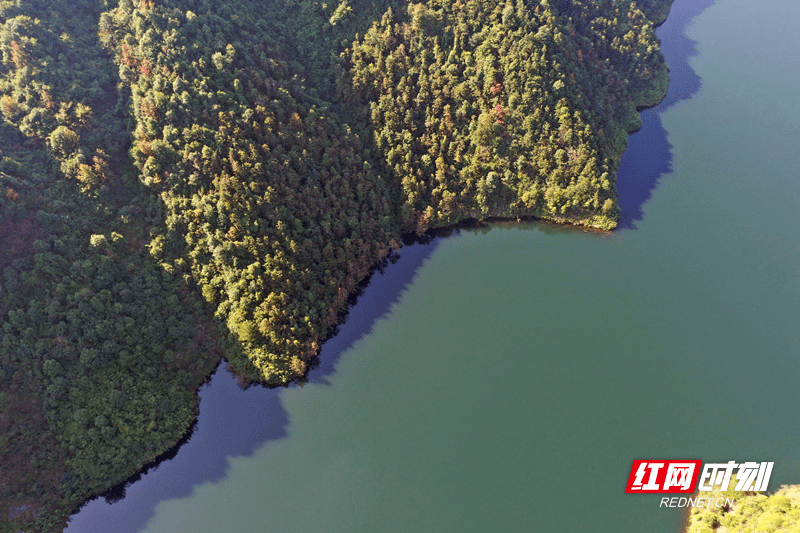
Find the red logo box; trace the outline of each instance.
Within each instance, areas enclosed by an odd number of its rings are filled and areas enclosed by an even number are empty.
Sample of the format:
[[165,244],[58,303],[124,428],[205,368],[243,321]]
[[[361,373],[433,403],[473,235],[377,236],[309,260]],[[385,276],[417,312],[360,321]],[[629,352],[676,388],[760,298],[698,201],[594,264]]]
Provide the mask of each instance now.
[[700,472],[702,461],[698,460],[634,460],[627,484],[626,493],[654,493],[677,494],[689,494],[694,492]]

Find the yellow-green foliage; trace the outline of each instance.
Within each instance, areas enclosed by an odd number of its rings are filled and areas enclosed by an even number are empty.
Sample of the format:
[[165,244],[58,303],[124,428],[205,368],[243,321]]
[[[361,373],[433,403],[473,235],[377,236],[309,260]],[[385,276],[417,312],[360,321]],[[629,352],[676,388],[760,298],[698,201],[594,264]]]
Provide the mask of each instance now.
[[[639,126],[636,107],[663,95],[666,70],[649,18],[629,0],[560,0],[538,4],[457,0],[412,5],[397,1],[340,3],[333,12],[303,2],[182,0],[168,3],[123,1],[102,17],[103,39],[115,55],[133,123],[131,155],[144,183],[160,195],[168,216],[157,246],[150,247],[160,263],[175,262],[175,270],[190,273],[226,328],[231,365],[254,380],[279,385],[302,375],[343,308],[347,296],[374,263],[387,255],[403,231],[421,231],[474,218],[535,216],[612,230],[618,218],[615,172],[629,132]],[[71,138],[60,129],[52,144],[67,145]],[[307,51],[327,48],[326,59]]]
[[134,0],[0,0],[0,480],[0,531],[57,531],[80,501],[119,482],[174,444],[195,416],[196,389],[223,352],[239,375],[277,386],[302,376],[340,316],[348,297],[373,266],[396,247],[403,231],[419,231],[476,217],[531,215],[610,229],[617,223],[615,172],[629,132],[639,126],[636,107],[657,102],[666,89],[666,68],[652,26],[666,14],[670,0],[423,0]]
[[402,227],[419,231],[469,218],[534,216],[610,229],[617,225],[616,169],[629,132],[640,126],[636,108],[657,103],[667,90],[667,72],[650,19],[633,3],[623,0],[557,0],[542,3],[455,0],[413,4],[398,10],[389,9],[343,56],[352,84],[368,100],[370,125],[385,168],[401,187]]
[[715,506],[700,508],[693,508],[690,513],[685,533],[762,533],[785,532],[800,533],[800,485],[785,486],[770,496],[759,493],[746,493],[729,490],[725,492],[715,491],[709,495],[704,493],[703,498],[710,497],[715,499],[720,497],[734,499],[733,505],[729,508]]

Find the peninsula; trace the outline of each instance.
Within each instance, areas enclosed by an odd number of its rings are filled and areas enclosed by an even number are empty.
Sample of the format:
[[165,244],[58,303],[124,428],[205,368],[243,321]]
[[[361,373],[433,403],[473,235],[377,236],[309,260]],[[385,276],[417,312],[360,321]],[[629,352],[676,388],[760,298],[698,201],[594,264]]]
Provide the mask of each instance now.
[[533,217],[611,231],[619,220],[615,174],[629,134],[641,125],[637,110],[657,103],[667,91],[668,71],[653,28],[667,16],[670,0],[558,0],[490,2],[463,0],[317,2],[310,0],[73,0],[9,0],[0,3],[0,510],[0,531],[58,531],[81,502],[119,483],[173,447],[196,416],[196,389],[224,356],[243,382],[280,386],[303,377],[346,310],[347,299],[372,269],[399,248],[402,236],[475,219]]

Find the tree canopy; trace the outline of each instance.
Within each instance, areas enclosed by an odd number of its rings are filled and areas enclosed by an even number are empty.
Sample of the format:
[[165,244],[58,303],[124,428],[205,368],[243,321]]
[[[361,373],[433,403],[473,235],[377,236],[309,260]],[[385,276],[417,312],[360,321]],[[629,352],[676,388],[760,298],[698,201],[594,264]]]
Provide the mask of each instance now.
[[474,0],[344,0],[328,3],[311,0],[5,0],[0,3],[0,455],[0,531],[57,531],[80,502],[118,483],[169,449],[188,428],[196,412],[196,389],[224,355],[244,383],[284,384],[302,377],[346,309],[348,299],[372,268],[399,249],[402,236],[473,219],[531,216],[609,230],[617,223],[616,170],[629,133],[639,127],[637,108],[655,104],[666,92],[667,70],[652,27],[666,16],[670,0],[560,0],[485,2]]

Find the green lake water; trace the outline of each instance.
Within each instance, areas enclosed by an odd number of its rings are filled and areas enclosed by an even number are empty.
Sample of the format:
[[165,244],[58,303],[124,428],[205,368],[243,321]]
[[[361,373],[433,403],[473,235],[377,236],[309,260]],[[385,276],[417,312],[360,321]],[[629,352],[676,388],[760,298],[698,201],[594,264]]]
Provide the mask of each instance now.
[[[168,462],[128,488],[128,498],[115,505],[96,500],[75,516],[70,532],[90,531],[93,520],[111,531],[190,533],[235,532],[492,532],[497,531],[678,532],[683,511],[659,508],[659,497],[623,493],[632,461],[638,458],[775,461],[770,489],[800,481],[800,84],[800,3],[793,0],[720,0],[692,18],[685,34],[696,42],[697,54],[689,60],[686,77],[672,83],[702,83],[694,94],[648,113],[646,121],[658,122],[627,157],[630,170],[654,161],[667,169],[640,208],[641,217],[611,235],[541,224],[498,224],[486,229],[465,229],[427,245],[411,246],[368,287],[341,332],[322,351],[324,369],[304,387],[238,392],[228,375],[220,371],[205,394],[218,386],[229,402],[203,399],[199,430],[175,459],[191,458],[196,439],[228,439],[237,430],[254,435],[252,445],[222,450],[205,462],[199,453],[183,474]],[[139,494],[183,481],[189,484],[150,500]],[[134,506],[146,500],[140,515],[126,515],[125,505]],[[206,412],[222,421],[218,427],[203,421]],[[666,49],[670,30],[671,18],[662,29]],[[677,0],[676,21],[682,8],[695,2]],[[237,404],[248,397],[248,416]],[[148,481],[165,471],[166,481]]]

